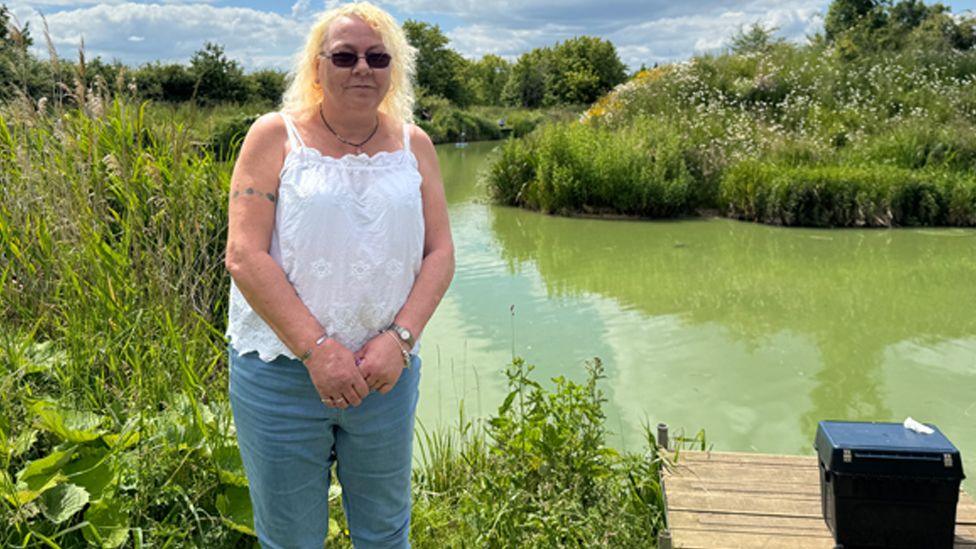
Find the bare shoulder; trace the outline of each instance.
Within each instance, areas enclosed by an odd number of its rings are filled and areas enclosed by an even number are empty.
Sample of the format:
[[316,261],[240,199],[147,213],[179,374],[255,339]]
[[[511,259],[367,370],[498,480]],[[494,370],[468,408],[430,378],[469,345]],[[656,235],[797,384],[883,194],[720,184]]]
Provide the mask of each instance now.
[[426,148],[433,148],[433,144],[428,134],[417,124],[411,122],[410,127],[410,137],[412,145],[421,145]]
[[417,124],[411,124],[409,129],[411,145],[411,149],[419,161],[426,162],[436,161],[436,152],[432,141],[427,133]]
[[281,115],[275,112],[270,112],[262,115],[252,124],[248,131],[246,139],[262,143],[274,140],[280,142],[281,139],[287,137],[287,129],[284,121]]

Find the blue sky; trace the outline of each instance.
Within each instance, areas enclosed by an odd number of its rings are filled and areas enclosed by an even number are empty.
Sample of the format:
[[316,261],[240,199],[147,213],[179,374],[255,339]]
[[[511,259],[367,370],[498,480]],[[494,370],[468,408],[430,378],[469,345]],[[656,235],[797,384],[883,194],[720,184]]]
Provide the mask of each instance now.
[[[717,50],[742,26],[757,22],[777,26],[780,35],[797,42],[820,29],[829,0],[696,0],[681,2],[659,0],[374,0],[401,21],[408,18],[439,24],[450,39],[452,47],[471,59],[491,52],[512,59],[525,51],[586,33],[612,40],[624,62],[632,67],[682,59],[698,53]],[[157,2],[70,0],[5,0],[20,22],[29,21],[39,55],[46,55],[40,15],[44,14],[54,43],[61,57],[74,57],[83,38],[87,57],[99,56],[108,61],[115,59],[135,65],[154,60],[184,62],[208,40],[223,44],[229,56],[240,61],[248,69],[271,67],[287,69],[316,13],[335,4],[335,0],[294,0],[282,3],[258,0],[215,0],[200,2],[165,0]],[[952,0],[945,2],[956,13],[976,9],[976,0]]]

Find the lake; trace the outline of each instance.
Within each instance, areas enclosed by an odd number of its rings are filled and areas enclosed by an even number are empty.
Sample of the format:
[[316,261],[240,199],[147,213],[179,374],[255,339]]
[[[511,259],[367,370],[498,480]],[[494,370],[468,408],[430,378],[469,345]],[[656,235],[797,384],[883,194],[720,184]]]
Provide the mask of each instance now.
[[504,371],[515,353],[536,366],[535,378],[542,381],[558,375],[585,380],[584,361],[599,356],[608,376],[602,383],[610,445],[640,451],[644,442],[642,425],[663,422],[691,436],[701,428],[716,450],[810,455],[818,419],[903,421],[907,416],[939,426],[961,451],[969,472],[976,472],[976,229],[835,230],[783,228],[718,219],[635,221],[562,218],[491,204],[477,176],[496,142],[438,146],[456,249],[457,269],[452,286],[423,334],[421,355],[424,360],[418,419],[427,427],[456,425],[462,404],[468,418],[492,414],[507,392]]

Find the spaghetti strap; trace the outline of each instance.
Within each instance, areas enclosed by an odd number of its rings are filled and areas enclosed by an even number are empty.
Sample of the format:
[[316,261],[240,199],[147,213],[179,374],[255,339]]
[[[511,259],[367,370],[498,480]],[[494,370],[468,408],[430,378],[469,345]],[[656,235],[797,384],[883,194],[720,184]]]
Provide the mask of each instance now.
[[408,122],[404,122],[403,127],[403,147],[406,152],[410,152],[410,125]]
[[280,115],[285,123],[290,146],[292,150],[294,150],[305,147],[304,143],[296,128],[288,115],[283,112],[279,112]]

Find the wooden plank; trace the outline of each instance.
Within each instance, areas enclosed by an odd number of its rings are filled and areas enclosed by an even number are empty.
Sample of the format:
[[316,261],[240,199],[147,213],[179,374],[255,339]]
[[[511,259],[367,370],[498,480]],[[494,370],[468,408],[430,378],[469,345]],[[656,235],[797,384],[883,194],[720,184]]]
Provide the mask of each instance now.
[[817,465],[817,456],[804,456],[773,454],[759,454],[742,452],[680,451],[678,455],[677,463],[707,462],[712,463],[747,463],[751,465],[765,463],[776,465]]
[[738,494],[720,493],[713,492],[707,493],[690,492],[681,495],[679,508],[678,502],[674,502],[671,509],[676,510],[706,510],[718,512],[747,512],[759,514],[773,514],[780,513],[795,516],[809,516],[822,519],[820,495],[813,497],[799,496],[801,497],[773,495],[773,497],[763,498],[744,496]]
[[[816,457],[710,452],[682,452],[676,465],[663,473],[668,522],[675,548],[715,548],[762,547],[792,549],[834,548],[833,539],[822,517],[818,467]],[[961,490],[957,511],[956,548],[976,549],[976,502]]]
[[728,532],[697,532],[693,538],[674,543],[675,549],[743,549],[747,548],[766,549],[833,549],[834,545],[833,540],[816,540],[805,537],[793,537],[774,534]]
[[677,478],[698,478],[717,479],[742,482],[757,482],[788,483],[819,484],[819,470],[815,467],[777,467],[722,463],[718,464],[701,462],[693,463],[682,462],[673,476]]
[[821,517],[800,517],[787,515],[726,513],[695,511],[691,512],[683,511],[671,511],[669,515],[669,527],[673,532],[688,530],[708,530],[776,533],[821,538],[828,538],[830,534]]

